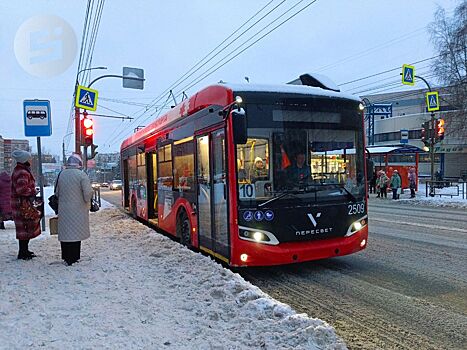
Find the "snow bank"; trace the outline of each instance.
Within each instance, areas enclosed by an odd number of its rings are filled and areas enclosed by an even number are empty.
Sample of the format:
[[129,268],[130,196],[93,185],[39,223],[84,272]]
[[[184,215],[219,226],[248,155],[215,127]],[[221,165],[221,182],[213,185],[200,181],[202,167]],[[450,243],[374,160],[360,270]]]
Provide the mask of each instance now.
[[17,244],[11,222],[7,224],[9,229],[0,233],[0,348],[11,349],[25,348],[72,349],[92,348],[105,349],[171,349],[346,349],[344,343],[336,335],[334,329],[324,322],[293,311],[290,307],[275,300],[236,274],[200,254],[191,251],[126,216],[116,209],[105,209],[91,215],[92,238],[82,243],[82,260],[69,268],[60,261],[60,246],[55,236],[43,235],[43,239],[34,239],[29,246],[39,256],[30,262],[16,260]]
[[440,196],[432,197],[426,197],[422,196],[418,197],[412,199],[410,198],[401,198],[398,202],[402,204],[419,205],[438,207],[467,208],[467,199],[463,199],[458,197],[453,197],[453,198],[446,196],[438,197]]

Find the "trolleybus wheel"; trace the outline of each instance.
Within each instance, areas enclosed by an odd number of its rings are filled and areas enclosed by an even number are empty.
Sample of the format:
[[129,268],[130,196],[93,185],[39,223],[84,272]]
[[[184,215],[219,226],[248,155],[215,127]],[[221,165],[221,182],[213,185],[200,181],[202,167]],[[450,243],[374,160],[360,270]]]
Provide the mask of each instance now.
[[132,198],[131,209],[131,213],[132,217],[136,219],[137,217],[136,201],[133,199]]
[[177,236],[180,237],[180,241],[181,243],[189,248],[192,248],[191,241],[191,234],[190,236],[191,227],[190,222],[185,210],[181,210],[178,216],[177,225]]

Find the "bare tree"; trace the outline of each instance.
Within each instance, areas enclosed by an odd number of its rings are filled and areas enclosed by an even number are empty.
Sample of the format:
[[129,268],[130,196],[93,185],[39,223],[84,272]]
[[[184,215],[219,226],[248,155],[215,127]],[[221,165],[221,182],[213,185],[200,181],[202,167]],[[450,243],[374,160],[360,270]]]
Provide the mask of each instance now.
[[448,17],[444,9],[438,8],[435,14],[435,18],[429,28],[431,36],[431,40],[439,54],[438,58],[434,61],[432,68],[438,79],[447,89],[447,95],[443,98],[455,111],[451,113],[446,113],[445,117],[447,126],[446,134],[465,143],[467,142],[467,31],[467,0],[461,0],[459,5],[456,7],[452,16]]

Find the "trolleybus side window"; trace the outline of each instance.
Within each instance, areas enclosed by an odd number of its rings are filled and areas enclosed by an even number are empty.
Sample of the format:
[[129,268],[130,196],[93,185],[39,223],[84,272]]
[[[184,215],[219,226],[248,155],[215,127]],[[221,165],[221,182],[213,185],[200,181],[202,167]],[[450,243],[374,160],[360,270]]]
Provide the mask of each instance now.
[[137,196],[138,199],[146,199],[147,178],[146,161],[146,155],[143,151],[143,153],[139,153],[136,158],[137,162],[137,173],[138,181],[136,186]]
[[194,149],[193,138],[191,137],[189,141],[186,141],[181,143],[175,142],[174,145],[174,161],[174,188],[183,191],[190,191],[193,189],[194,177]]
[[159,169],[158,178],[158,188],[172,189],[173,182],[172,165],[172,152],[171,154],[172,144],[159,147],[158,152],[158,171]]

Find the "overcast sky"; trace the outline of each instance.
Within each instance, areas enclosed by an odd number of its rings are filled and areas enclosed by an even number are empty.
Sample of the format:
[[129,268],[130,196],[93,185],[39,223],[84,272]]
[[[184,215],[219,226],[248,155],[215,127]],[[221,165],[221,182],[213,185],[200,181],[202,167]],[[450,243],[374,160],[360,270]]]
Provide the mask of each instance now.
[[[434,56],[436,53],[430,42],[427,28],[438,5],[451,13],[459,1],[451,0],[319,0],[204,80],[187,90],[188,96],[205,86],[220,81],[247,83],[243,77],[248,77],[251,83],[281,83],[289,81],[306,72],[316,72],[327,75],[338,84]],[[91,79],[102,74],[120,74],[123,66],[144,68],[146,80],[144,91],[123,89],[120,79],[108,79],[97,82],[93,87],[99,91],[99,107],[96,113],[116,115],[140,116],[142,107],[103,100],[118,99],[140,104],[149,104],[182,75],[271,0],[222,0],[150,1],[106,0],[93,56],[92,66],[107,66],[107,71],[93,71]],[[20,0],[0,2],[0,43],[0,134],[5,138],[24,138],[22,103],[24,99],[46,99],[52,102],[53,136],[41,138],[44,148],[60,155],[63,138],[69,152],[73,151],[73,142],[68,142],[67,132],[87,0]],[[68,61],[62,72],[50,72],[42,77],[35,76],[25,69],[20,50],[15,53],[15,46],[34,21],[27,22],[31,17],[52,16],[57,16],[70,26],[72,33],[65,36],[72,41],[76,37],[76,53],[68,43],[63,43]],[[132,122],[113,119],[95,118],[95,141],[101,153],[117,151],[123,139],[132,133],[135,126],[146,124],[158,114],[148,114]],[[243,49],[243,42],[300,0],[287,0],[249,32],[204,67],[208,68],[233,49]],[[397,71],[382,76],[342,86],[343,91],[357,93],[400,79]],[[416,66],[417,74],[429,76],[429,61]],[[278,24],[312,0],[305,0],[280,20]],[[392,86],[373,92],[403,90],[402,86]],[[257,18],[283,1],[274,0]],[[202,70],[174,90],[178,92],[199,74]],[[31,145],[35,148],[36,138],[29,138]]]

